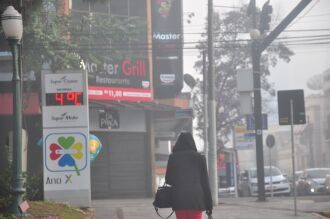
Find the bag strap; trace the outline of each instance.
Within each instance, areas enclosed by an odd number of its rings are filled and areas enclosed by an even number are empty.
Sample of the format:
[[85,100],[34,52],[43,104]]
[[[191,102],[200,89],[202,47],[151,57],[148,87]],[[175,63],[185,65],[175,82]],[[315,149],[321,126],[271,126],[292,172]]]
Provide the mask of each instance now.
[[171,217],[174,212],[172,209],[172,212],[166,217],[164,217],[160,215],[157,207],[154,207],[156,212],[158,216],[164,219],[167,219]]

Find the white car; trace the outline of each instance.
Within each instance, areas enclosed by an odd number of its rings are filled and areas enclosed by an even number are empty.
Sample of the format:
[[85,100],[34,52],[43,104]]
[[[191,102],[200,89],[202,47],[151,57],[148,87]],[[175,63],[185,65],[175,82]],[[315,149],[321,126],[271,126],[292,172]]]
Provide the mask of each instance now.
[[[290,193],[290,185],[287,179],[277,167],[273,166],[272,167],[266,166],[265,168],[264,166],[265,186],[265,191],[266,195],[289,195]],[[251,168],[243,173],[244,175],[240,177],[239,190],[239,194],[242,196],[257,196],[258,194],[258,190],[257,169],[255,168]]]

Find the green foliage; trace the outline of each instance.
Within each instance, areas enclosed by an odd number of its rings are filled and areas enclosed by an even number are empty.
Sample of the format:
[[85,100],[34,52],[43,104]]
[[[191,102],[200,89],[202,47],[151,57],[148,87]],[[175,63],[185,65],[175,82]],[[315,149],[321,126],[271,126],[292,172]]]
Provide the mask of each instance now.
[[0,219],[16,219],[18,218],[14,215],[7,214],[5,215],[0,215]]
[[[22,60],[23,58],[23,73],[26,74],[33,72],[38,76],[46,65],[54,72],[59,70],[72,69],[77,69],[82,67],[81,62],[93,62],[97,64],[101,64],[125,58],[147,57],[147,27],[145,18],[131,18],[107,15],[107,14],[72,13],[72,15],[64,16],[58,13],[57,9],[59,1],[53,0],[44,1],[40,0],[27,0],[22,2],[24,6],[23,19],[24,26]],[[91,7],[96,1],[106,4],[105,0],[85,0],[91,2]],[[8,2],[0,2],[0,9],[3,10],[8,4]]]
[[[13,197],[11,193],[12,177],[12,169],[11,164],[9,160],[9,148],[6,144],[4,147],[4,153],[3,153],[1,158],[5,161],[4,164],[5,168],[3,169],[5,170],[0,173],[0,212],[2,212],[6,213],[8,210],[13,200]],[[24,176],[26,175],[26,181],[25,186],[26,190],[25,199],[32,200],[42,200],[43,198],[43,183],[42,174],[38,175],[31,173],[30,174],[24,174]],[[1,219],[1,214],[0,217]]]
[[28,173],[26,179],[25,187],[26,189],[26,196],[25,198],[30,201],[38,201],[43,200],[43,179],[42,174],[38,174]]
[[[237,69],[252,69],[251,50],[251,41],[245,39],[249,36],[249,32],[251,28],[251,20],[246,15],[246,6],[239,10],[232,11],[225,14],[221,14],[221,19],[218,13],[214,13],[214,57],[215,81],[216,96],[215,99],[217,103],[216,110],[217,146],[222,147],[229,141],[229,137],[234,125],[241,123],[243,118],[239,111],[239,98],[236,88],[236,81]],[[289,62],[293,52],[283,44],[270,46],[262,55],[261,60],[261,80],[263,93],[271,97],[276,94],[271,84],[268,83],[267,77],[270,73],[269,68],[276,66],[279,59]],[[201,89],[193,96],[199,104],[195,104],[194,109],[198,119],[197,123],[199,132],[201,137],[203,136],[203,129],[204,125],[203,116],[203,103],[199,97],[202,86],[199,80],[198,87]],[[195,63],[196,70],[202,72],[202,52],[207,46],[205,40],[198,46],[200,49],[201,59]]]
[[11,174],[9,170],[6,170],[4,174],[3,172],[0,176],[0,212],[5,212],[8,210],[9,206],[12,201],[12,196],[10,192],[11,178]]
[[12,197],[10,189],[11,189],[11,171],[12,169],[9,160],[9,148],[6,144],[4,147],[4,152],[2,156],[2,159],[4,159],[4,166],[7,168],[4,168],[3,172],[0,173],[0,212],[7,212],[8,209],[10,204],[12,203],[13,197]]
[[69,32],[68,27],[70,23],[70,18],[65,16],[56,16],[55,11],[52,11],[50,7],[42,5],[40,7],[35,9],[30,15],[26,17],[24,28],[23,43],[23,64],[24,72],[28,72],[33,71],[37,73],[40,73],[44,63],[48,63],[52,71],[76,68],[79,68],[80,59],[79,55],[75,51],[75,45],[71,44],[69,40]]
[[[135,18],[130,18],[117,16],[113,16],[98,14],[91,16],[86,15],[84,16],[73,16],[72,27],[70,31],[71,35],[71,42],[75,44],[78,49],[80,55],[84,61],[97,63],[106,61],[110,62],[116,60],[130,57],[133,58],[136,56],[146,55],[146,23],[145,19]],[[135,48],[137,44],[144,45],[144,51],[139,48]]]
[[137,54],[136,52],[130,52],[134,43],[143,41],[146,44],[146,19],[119,17],[101,14],[77,13],[68,16],[58,15],[56,7],[58,6],[56,0],[49,0],[43,4],[40,0],[36,0],[31,3],[27,2],[24,19],[23,64],[24,72],[33,71],[39,75],[46,62],[52,71],[81,68],[81,61],[88,62],[102,63],[109,60],[120,59],[124,57],[131,57]]

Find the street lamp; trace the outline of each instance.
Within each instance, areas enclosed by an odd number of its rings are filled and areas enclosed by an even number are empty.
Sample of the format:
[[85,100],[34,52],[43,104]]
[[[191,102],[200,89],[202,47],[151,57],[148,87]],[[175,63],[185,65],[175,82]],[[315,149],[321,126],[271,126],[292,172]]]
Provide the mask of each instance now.
[[23,195],[25,191],[23,187],[24,180],[22,173],[22,108],[21,81],[21,77],[18,66],[18,45],[22,37],[23,30],[22,17],[20,13],[12,6],[8,6],[1,16],[1,21],[5,37],[8,41],[12,52],[13,62],[13,75],[12,79],[13,89],[13,152],[13,184],[12,191],[14,198],[14,200],[10,209],[11,213],[18,215],[20,214],[19,206],[23,200]]

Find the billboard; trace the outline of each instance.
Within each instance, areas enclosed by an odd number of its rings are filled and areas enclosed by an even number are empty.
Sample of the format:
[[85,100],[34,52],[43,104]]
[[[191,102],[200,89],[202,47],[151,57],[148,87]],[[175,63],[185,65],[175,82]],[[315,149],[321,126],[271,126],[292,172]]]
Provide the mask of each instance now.
[[152,0],[152,34],[153,70],[154,92],[156,98],[173,98],[180,92],[183,86],[183,57],[182,44],[183,40],[182,27],[182,0]]
[[255,142],[255,135],[254,131],[251,131],[247,130],[246,126],[235,126],[234,131],[234,141],[235,147],[237,150],[244,149],[251,149],[255,148],[256,143]]
[[96,100],[109,100],[132,101],[137,101],[148,102],[152,101],[152,92],[148,60],[140,58],[142,59],[125,59],[108,63],[104,63],[100,64],[89,62],[86,63],[86,69],[88,73],[89,93],[89,99]]

